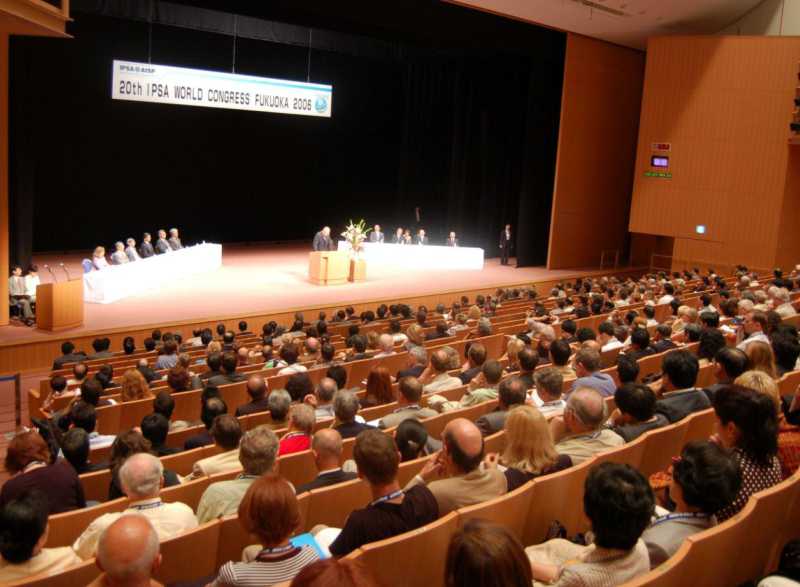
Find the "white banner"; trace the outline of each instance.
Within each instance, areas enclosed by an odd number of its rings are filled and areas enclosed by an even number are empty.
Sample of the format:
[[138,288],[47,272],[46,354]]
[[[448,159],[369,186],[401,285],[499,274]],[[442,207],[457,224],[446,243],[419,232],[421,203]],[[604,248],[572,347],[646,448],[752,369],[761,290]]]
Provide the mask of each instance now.
[[113,60],[112,99],[181,105],[244,110],[324,117],[330,117],[332,105],[332,85],[309,83],[160,65]]

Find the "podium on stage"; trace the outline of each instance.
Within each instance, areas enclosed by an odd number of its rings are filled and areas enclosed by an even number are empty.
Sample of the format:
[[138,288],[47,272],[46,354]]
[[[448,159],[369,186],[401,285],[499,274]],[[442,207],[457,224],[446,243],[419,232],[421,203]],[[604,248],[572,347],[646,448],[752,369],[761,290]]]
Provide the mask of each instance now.
[[313,283],[320,285],[333,285],[346,283],[349,275],[350,263],[350,257],[348,252],[344,251],[316,251],[309,254],[309,280]]
[[84,311],[83,304],[83,279],[60,282],[39,284],[36,290],[36,318],[37,328],[49,331],[59,331],[78,327],[83,324]]

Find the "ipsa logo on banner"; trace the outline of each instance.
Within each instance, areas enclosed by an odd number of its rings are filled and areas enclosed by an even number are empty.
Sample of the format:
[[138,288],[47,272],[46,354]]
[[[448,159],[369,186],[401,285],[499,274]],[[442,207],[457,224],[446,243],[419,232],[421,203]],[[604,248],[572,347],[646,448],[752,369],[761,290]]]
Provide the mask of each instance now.
[[325,112],[328,108],[328,99],[326,96],[318,95],[315,100],[314,105],[317,112],[321,113]]

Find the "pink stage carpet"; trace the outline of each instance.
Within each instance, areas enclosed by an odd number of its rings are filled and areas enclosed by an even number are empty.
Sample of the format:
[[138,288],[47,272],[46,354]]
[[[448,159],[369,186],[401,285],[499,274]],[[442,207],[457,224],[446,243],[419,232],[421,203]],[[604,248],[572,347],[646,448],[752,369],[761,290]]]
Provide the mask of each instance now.
[[[391,296],[404,297],[453,290],[478,288],[564,278],[597,271],[593,269],[548,270],[542,267],[515,268],[513,264],[501,267],[498,259],[488,259],[483,270],[415,271],[369,266],[366,282],[333,286],[317,286],[307,281],[308,248],[294,245],[255,246],[223,246],[223,266],[215,271],[181,279],[163,286],[160,290],[107,305],[85,304],[85,322],[83,328],[58,333],[59,337],[90,331],[231,316],[249,313],[264,313],[296,308],[374,300]],[[0,328],[0,342],[15,342],[25,340],[40,340],[54,335],[17,324]],[[59,257],[41,256],[33,260],[39,265],[41,281],[51,281],[50,275],[42,266],[64,262],[73,276],[81,275],[80,256]],[[64,279],[63,271],[55,267],[59,280]]]

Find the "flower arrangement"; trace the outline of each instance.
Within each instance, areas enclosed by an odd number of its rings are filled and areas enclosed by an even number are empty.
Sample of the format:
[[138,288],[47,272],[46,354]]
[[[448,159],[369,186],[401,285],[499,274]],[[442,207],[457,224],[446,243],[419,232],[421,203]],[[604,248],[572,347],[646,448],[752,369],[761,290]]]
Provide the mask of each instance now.
[[355,254],[361,251],[363,242],[367,239],[368,234],[372,229],[367,227],[364,219],[361,219],[357,224],[351,219],[345,231],[341,235],[344,239],[344,240],[350,244],[351,252]]

